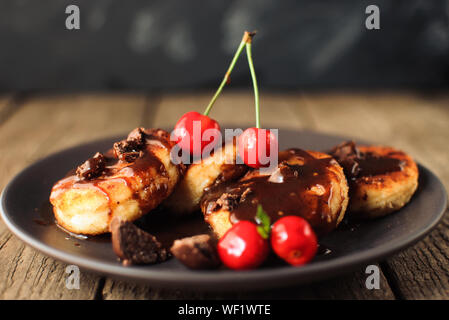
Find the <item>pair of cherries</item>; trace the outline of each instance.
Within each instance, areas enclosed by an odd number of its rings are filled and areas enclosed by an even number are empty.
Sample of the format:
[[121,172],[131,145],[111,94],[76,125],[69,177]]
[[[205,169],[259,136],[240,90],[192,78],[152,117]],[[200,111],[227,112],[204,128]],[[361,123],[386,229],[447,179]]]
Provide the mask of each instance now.
[[[176,132],[176,140],[181,148],[189,152],[195,156],[200,156],[204,148],[211,143],[213,144],[217,141],[206,141],[202,139],[199,142],[199,138],[202,137],[205,131],[210,129],[220,131],[220,127],[218,122],[205,115],[193,111],[185,114],[180,118],[175,127]],[[267,158],[269,159],[272,149],[277,151],[278,142],[276,136],[269,130],[253,127],[245,130],[238,138],[238,151],[240,156],[246,165],[255,168],[259,168],[267,165]],[[200,123],[200,134],[194,135],[193,123]]]
[[[269,130],[260,128],[260,119],[259,96],[257,82],[251,52],[251,45],[252,39],[255,34],[246,31],[230,65],[217,91],[203,114],[194,111],[188,112],[181,117],[176,124],[174,133],[178,145],[184,150],[195,156],[200,156],[206,146],[216,143],[218,139],[213,139],[213,133],[210,141],[203,139],[204,133],[209,130],[221,131],[218,122],[208,116],[209,112],[220,94],[223,88],[230,80],[230,75],[241,52],[246,48],[249,66],[252,78],[255,97],[256,127],[246,129],[238,138],[238,152],[244,163],[253,168],[258,168],[268,165],[267,160],[271,155],[271,150],[278,151],[278,142],[276,136]],[[195,132],[194,126],[199,124],[198,133]]]
[[257,215],[258,225],[249,221],[240,221],[233,225],[222,237],[218,243],[218,253],[223,264],[232,269],[239,270],[245,270],[257,268],[265,261],[269,253],[269,242],[275,254],[288,263],[294,266],[300,266],[310,261],[316,254],[318,245],[316,235],[308,222],[303,218],[296,216],[287,216],[280,219],[274,223],[271,227],[269,218],[259,204],[257,211]]

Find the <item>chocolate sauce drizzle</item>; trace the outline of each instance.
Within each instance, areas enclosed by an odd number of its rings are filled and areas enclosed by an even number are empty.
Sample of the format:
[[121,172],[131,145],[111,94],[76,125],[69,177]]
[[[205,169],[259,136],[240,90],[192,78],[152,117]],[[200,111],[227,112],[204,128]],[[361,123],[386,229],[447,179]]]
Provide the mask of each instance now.
[[[154,153],[154,148],[171,148],[170,142],[164,134],[162,130],[146,130],[145,142],[141,149],[139,156],[135,158],[130,162],[129,159],[120,159],[119,155],[111,149],[104,154],[104,158],[105,164],[100,175],[86,179],[72,172],[65,178],[57,182],[52,189],[51,198],[56,198],[65,191],[70,188],[94,188],[100,191],[108,199],[111,218],[113,208],[120,203],[112,203],[110,195],[105,183],[106,180],[115,179],[119,180],[131,191],[133,198],[137,200],[142,211],[147,211],[153,208],[153,203],[152,199],[157,198],[161,199],[166,196],[168,189],[167,183],[160,183],[156,184],[152,183],[155,175],[168,178],[168,173],[164,165],[161,161]],[[143,192],[135,187],[141,185],[148,186]],[[137,129],[129,134],[132,135]]]
[[270,175],[257,175],[255,171],[249,172],[241,181],[214,186],[205,192],[201,205],[206,217],[221,208],[231,211],[230,219],[232,224],[242,220],[256,221],[256,210],[259,203],[270,217],[272,224],[283,216],[292,215],[298,215],[309,221],[317,233],[321,234],[329,232],[336,227],[337,219],[333,217],[329,207],[329,201],[333,192],[331,180],[336,179],[336,173],[330,168],[336,164],[335,160],[330,157],[318,159],[307,152],[299,149],[290,149],[279,154],[279,164],[277,170]]
[[391,154],[388,156],[379,156],[369,152],[361,152],[353,141],[346,141],[332,149],[330,153],[339,163],[343,168],[346,176],[349,182],[353,181],[359,178],[365,177],[369,177],[386,174],[391,172],[402,171],[405,163],[401,160],[391,157],[395,154]]

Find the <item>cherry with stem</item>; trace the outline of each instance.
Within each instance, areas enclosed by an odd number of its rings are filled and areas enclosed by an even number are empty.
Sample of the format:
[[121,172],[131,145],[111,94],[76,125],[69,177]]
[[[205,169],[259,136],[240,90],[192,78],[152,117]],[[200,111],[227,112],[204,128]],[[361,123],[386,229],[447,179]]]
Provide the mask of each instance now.
[[253,88],[254,92],[255,106],[256,124],[256,128],[260,128],[260,108],[259,97],[259,93],[255,71],[254,65],[252,57],[252,50],[251,41],[246,43],[246,49],[248,62],[251,75],[252,79]]
[[278,144],[276,136],[269,130],[261,129],[260,120],[260,110],[259,93],[254,65],[252,57],[252,37],[248,39],[245,45],[246,49],[248,62],[253,85],[255,105],[256,127],[246,129],[239,137],[238,146],[239,155],[248,166],[255,168],[266,167],[271,162],[262,160],[265,156],[269,161],[271,154],[271,148],[277,152],[278,148]]
[[[176,140],[182,149],[187,151],[196,156],[200,155],[205,147],[211,143],[217,143],[220,130],[218,122],[208,116],[210,111],[223,90],[224,86],[230,82],[230,76],[241,53],[247,44],[255,34],[245,31],[240,44],[225,74],[225,75],[216,92],[210,101],[203,114],[194,111],[188,112],[179,119],[175,126],[175,130]],[[215,130],[209,141],[202,141],[203,133],[209,129]],[[201,125],[198,136],[195,136],[193,128],[195,122],[200,122]]]
[[209,103],[204,112],[203,115],[208,115],[212,107],[219,96],[221,94],[222,90],[226,84],[230,83],[230,75],[241,53],[245,48],[247,43],[250,42],[252,38],[255,34],[255,32],[251,32],[245,31],[243,37],[239,46],[223,79],[220,85],[215,94]]

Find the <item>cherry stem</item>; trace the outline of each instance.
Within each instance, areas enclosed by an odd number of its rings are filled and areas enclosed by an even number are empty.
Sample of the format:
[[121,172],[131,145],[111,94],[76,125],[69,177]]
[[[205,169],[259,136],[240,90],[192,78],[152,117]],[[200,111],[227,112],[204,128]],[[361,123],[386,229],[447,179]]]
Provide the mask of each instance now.
[[215,94],[209,103],[203,114],[207,116],[215,102],[221,93],[225,85],[230,82],[230,75],[241,53],[245,47],[246,43],[251,43],[252,38],[255,34],[255,32],[251,32],[245,31],[244,35],[240,44],[223,79],[220,85]]
[[252,79],[254,91],[255,106],[256,120],[256,128],[260,128],[260,113],[259,98],[259,94],[256,76],[252,58],[251,46],[251,42],[247,42],[246,45],[246,49],[248,61]]

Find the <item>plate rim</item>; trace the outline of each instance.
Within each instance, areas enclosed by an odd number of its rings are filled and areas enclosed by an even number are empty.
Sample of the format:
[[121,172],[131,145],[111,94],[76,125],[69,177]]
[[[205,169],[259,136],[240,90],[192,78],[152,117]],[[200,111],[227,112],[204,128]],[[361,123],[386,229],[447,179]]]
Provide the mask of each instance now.
[[[141,281],[148,282],[157,287],[185,288],[195,286],[195,289],[219,291],[243,288],[249,286],[253,289],[280,287],[302,283],[307,283],[317,279],[322,279],[344,273],[363,264],[380,260],[416,243],[420,240],[439,224],[445,213],[448,205],[448,195],[442,182],[433,172],[426,167],[418,163],[420,175],[424,173],[438,185],[437,190],[442,193],[442,202],[434,219],[427,225],[414,234],[408,236],[400,241],[390,242],[388,246],[383,245],[367,249],[361,252],[354,253],[304,266],[300,268],[285,266],[267,269],[260,269],[245,271],[222,270],[218,273],[214,270],[185,270],[189,273],[181,271],[151,270],[141,266],[130,268],[84,257],[78,257],[59,249],[53,247],[39,240],[11,220],[5,209],[6,198],[11,187],[14,182],[33,168],[50,159],[61,155],[71,149],[84,147],[104,141],[111,140],[119,136],[111,136],[73,146],[51,154],[34,162],[23,169],[10,180],[3,190],[0,197],[0,215],[8,229],[24,243],[49,256],[63,262],[76,265],[83,269],[91,271],[96,273],[130,281]],[[286,128],[286,130],[301,132],[305,131],[323,136],[340,138],[342,136],[306,130],[301,130]],[[276,281],[260,281],[265,278],[276,279]],[[322,276],[325,270],[329,271]]]

